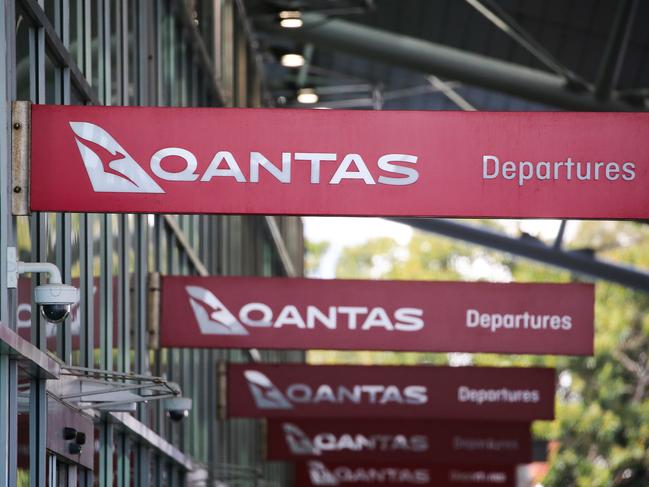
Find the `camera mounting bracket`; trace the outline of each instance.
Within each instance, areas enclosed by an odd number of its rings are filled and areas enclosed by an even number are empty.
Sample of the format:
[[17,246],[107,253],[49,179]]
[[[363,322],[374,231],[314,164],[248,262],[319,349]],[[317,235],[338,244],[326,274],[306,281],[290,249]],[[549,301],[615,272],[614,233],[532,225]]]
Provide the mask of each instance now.
[[161,377],[118,372],[108,370],[71,366],[61,367],[61,376],[69,376],[59,392],[59,399],[69,402],[77,402],[77,409],[92,409],[108,411],[119,410],[124,406],[140,402],[165,399],[179,396],[181,392],[178,386]]
[[18,280],[18,275],[26,273],[44,273],[48,274],[48,284],[62,284],[62,280],[60,271],[56,265],[48,262],[37,262],[31,263],[18,261],[16,247],[7,247],[7,287],[13,289],[17,288]]

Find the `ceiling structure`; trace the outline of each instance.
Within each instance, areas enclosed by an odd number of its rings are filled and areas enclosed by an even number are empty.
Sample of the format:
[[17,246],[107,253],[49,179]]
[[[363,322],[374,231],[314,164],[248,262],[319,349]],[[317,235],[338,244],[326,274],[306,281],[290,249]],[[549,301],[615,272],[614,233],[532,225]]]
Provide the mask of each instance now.
[[[502,111],[578,110],[599,111],[645,111],[649,105],[649,29],[644,28],[643,20],[649,19],[649,2],[630,0],[437,0],[245,0],[246,9],[264,61],[266,87],[275,106],[397,110],[479,110]],[[553,246],[499,235],[485,229],[445,220],[418,220],[400,221],[419,228],[531,258],[593,278],[606,279],[649,292],[649,273],[642,269],[631,269],[598,260],[595,255],[562,250],[563,224]],[[280,28],[279,16],[282,11],[298,12],[303,24],[301,28]],[[301,54],[304,60],[302,67],[283,67],[281,61],[283,54]],[[317,103],[306,104],[298,102],[298,93],[306,88],[317,95]]]
[[[590,95],[601,102],[615,100],[633,110],[644,110],[645,97],[649,94],[649,30],[642,28],[642,19],[649,19],[649,3],[634,0],[447,0],[255,0],[246,0],[247,9],[265,56],[269,88],[276,99],[294,105],[297,87],[307,86],[322,90],[321,105],[339,107],[341,100],[357,100],[357,105],[348,102],[344,108],[374,108],[383,93],[381,109],[459,109],[458,105],[438,88],[431,86],[430,76],[452,82],[451,87],[471,105],[480,110],[539,110],[556,109],[558,105],[539,102],[506,89],[489,89],[480,82],[485,70],[506,66],[503,75],[539,74],[558,78],[567,93]],[[428,69],[425,61],[410,58],[425,57],[427,53],[405,46],[399,57],[399,44],[405,37],[420,40],[419,49],[432,46],[454,49],[449,54],[472,55],[467,60],[480,61],[465,69],[474,79],[445,78],[439,65],[436,73]],[[304,15],[305,25],[300,29],[280,29],[276,20],[279,11],[298,10]],[[305,54],[311,58],[303,69],[284,68],[279,64],[281,53],[291,52]],[[386,41],[394,48],[388,54],[378,42]]]

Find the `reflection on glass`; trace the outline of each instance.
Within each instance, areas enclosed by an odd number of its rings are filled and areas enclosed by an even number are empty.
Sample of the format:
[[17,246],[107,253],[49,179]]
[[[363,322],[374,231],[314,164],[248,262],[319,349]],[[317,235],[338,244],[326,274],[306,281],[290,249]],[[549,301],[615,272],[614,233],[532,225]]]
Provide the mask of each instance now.
[[30,378],[19,369],[18,380],[17,409],[17,434],[18,438],[17,459],[18,466],[17,477],[17,486],[29,486],[29,418],[30,388],[31,385]]
[[82,10],[83,0],[69,0],[69,50],[72,57],[75,61],[78,67],[84,72],[83,51],[83,12]]

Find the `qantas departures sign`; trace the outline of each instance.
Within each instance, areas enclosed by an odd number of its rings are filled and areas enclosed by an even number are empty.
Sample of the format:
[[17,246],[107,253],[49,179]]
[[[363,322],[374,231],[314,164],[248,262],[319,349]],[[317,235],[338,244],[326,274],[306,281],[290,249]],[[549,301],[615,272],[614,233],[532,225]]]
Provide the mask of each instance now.
[[398,486],[439,487],[516,487],[515,465],[499,466],[479,466],[463,463],[456,465],[431,465],[427,464],[411,465],[398,464],[394,462],[360,464],[356,463],[331,463],[318,460],[312,460],[296,465],[296,475],[297,485],[308,487],[340,486],[338,487],[379,485],[386,487]]
[[555,370],[546,368],[452,367],[412,366],[336,366],[227,364],[227,415],[231,417],[304,418],[385,418],[526,421],[554,418]]
[[382,419],[378,420],[348,419],[328,419],[267,419],[267,460],[276,461],[316,459],[331,461],[426,463],[522,464],[533,461],[530,424],[525,422]]
[[284,278],[164,276],[162,280],[160,342],[162,347],[309,349],[382,350],[444,352],[482,352],[575,355],[590,355],[593,351],[594,287],[589,284],[512,284],[453,282],[335,280]]
[[649,113],[545,113],[321,111],[317,110],[63,106],[32,105],[31,124],[31,168],[30,209],[34,211],[326,215],[425,217],[456,217],[649,219],[649,142]]

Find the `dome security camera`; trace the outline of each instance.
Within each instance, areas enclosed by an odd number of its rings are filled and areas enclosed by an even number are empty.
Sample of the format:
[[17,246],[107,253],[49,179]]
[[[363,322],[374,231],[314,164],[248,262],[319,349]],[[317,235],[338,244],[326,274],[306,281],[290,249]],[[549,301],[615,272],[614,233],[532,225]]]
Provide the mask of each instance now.
[[188,416],[190,411],[192,410],[192,399],[185,397],[173,397],[165,400],[164,407],[168,417],[175,422],[179,422]]
[[79,300],[79,290],[73,286],[56,283],[51,283],[37,286],[34,291],[34,299],[36,304],[40,306],[41,315],[48,321],[52,323],[62,323],[69,315],[72,304],[76,304]]
[[43,273],[48,275],[48,283],[36,286],[34,290],[34,302],[40,307],[42,316],[51,323],[62,323],[69,315],[72,304],[79,303],[79,290],[75,287],[63,283],[60,270],[55,264],[48,262],[23,262],[18,260],[16,247],[7,247],[7,288],[18,288],[18,277],[22,274],[39,274]]

